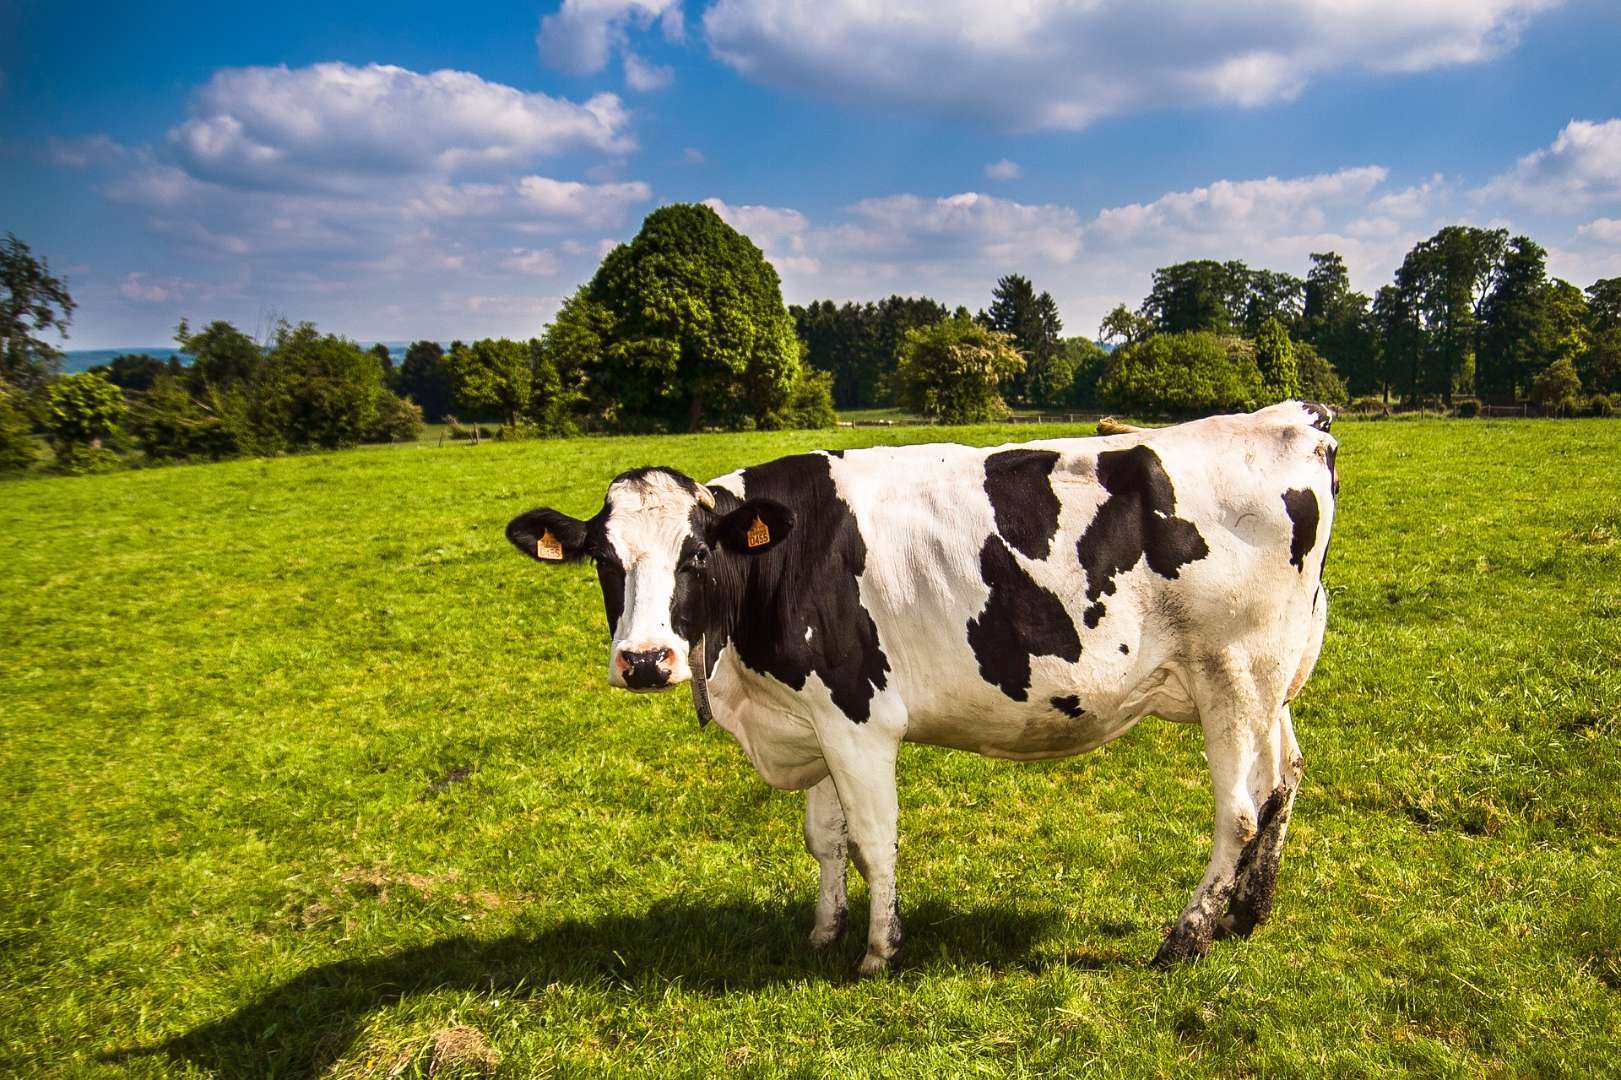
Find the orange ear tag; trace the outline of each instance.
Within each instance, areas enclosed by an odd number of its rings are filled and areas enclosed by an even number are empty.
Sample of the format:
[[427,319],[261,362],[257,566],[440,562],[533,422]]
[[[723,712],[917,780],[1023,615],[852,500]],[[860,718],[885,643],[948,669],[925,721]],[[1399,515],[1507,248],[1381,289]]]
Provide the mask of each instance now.
[[561,561],[564,557],[564,552],[561,544],[549,530],[544,530],[542,534],[536,541],[536,555],[539,559],[551,561]]
[[747,546],[751,549],[764,546],[770,543],[770,536],[769,529],[757,513],[753,523],[748,530],[746,536]]

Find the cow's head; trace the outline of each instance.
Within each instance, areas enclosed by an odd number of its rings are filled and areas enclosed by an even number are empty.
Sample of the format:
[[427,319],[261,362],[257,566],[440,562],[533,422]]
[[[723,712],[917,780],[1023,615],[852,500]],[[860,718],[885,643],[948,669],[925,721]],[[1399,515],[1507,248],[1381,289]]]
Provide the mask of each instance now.
[[588,557],[595,561],[610,631],[609,682],[614,686],[640,691],[659,690],[685,682],[691,677],[689,649],[724,612],[713,610],[743,577],[743,561],[772,549],[789,534],[793,515],[779,503],[759,499],[742,501],[724,490],[711,490],[670,468],[643,468],[620,474],[610,485],[600,512],[585,522],[551,509],[535,509],[514,519],[507,525],[507,537],[518,549],[540,562],[564,563]]

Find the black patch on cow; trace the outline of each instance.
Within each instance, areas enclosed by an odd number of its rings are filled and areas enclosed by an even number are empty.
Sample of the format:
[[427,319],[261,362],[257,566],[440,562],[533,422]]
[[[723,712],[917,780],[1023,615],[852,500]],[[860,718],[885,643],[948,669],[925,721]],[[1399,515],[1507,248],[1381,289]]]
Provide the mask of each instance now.
[[1027,701],[1031,675],[1031,657],[1039,655],[1056,656],[1073,663],[1078,660],[1082,649],[1073,622],[1058,597],[1032,580],[1000,537],[992,534],[983,544],[980,561],[982,581],[991,589],[984,610],[967,624],[967,640],[978,662],[981,676],[1015,701]]
[[1055,696],[1050,699],[1051,706],[1073,719],[1080,719],[1084,714],[1084,710],[1081,706],[1079,697],[1075,695],[1067,695],[1065,696]]
[[1330,431],[1334,417],[1332,410],[1326,406],[1315,402],[1301,402],[1302,407],[1314,416],[1310,426],[1325,433]]
[[1336,463],[1337,455],[1337,445],[1331,445],[1326,448],[1325,461],[1330,474],[1331,494],[1337,497],[1339,490],[1339,480]]
[[[741,660],[750,670],[768,674],[798,692],[812,671],[829,687],[833,703],[855,723],[868,720],[872,696],[886,687],[889,662],[881,648],[875,623],[861,604],[858,581],[865,568],[868,549],[848,506],[836,491],[827,454],[811,452],[744,469],[741,475],[746,499],[771,499],[789,509],[796,523],[790,539],[758,555],[740,555],[715,549],[710,556],[704,615],[711,659],[729,639]],[[735,496],[716,488],[717,512],[725,514],[740,504]]]
[[1051,486],[1049,477],[1060,456],[1054,451],[1015,449],[991,454],[985,461],[984,488],[991,502],[998,532],[1015,549],[1030,559],[1047,559],[1058,528],[1060,503]]
[[1319,506],[1315,493],[1309,489],[1289,489],[1283,493],[1282,499],[1292,524],[1292,533],[1290,549],[1290,562],[1297,567],[1297,571],[1303,572],[1305,556],[1315,544],[1319,520]]
[[1087,576],[1086,594],[1091,603],[1083,617],[1088,628],[1095,628],[1106,612],[1100,597],[1115,594],[1115,575],[1128,571],[1145,557],[1149,568],[1163,577],[1176,579],[1182,566],[1207,557],[1209,548],[1193,523],[1174,516],[1176,501],[1173,487],[1156,452],[1144,444],[1126,449],[1098,454],[1097,478],[1109,495],[1078,542],[1078,556]]
[[618,560],[610,555],[606,557],[598,556],[596,560],[596,569],[604,603],[608,632],[611,638],[615,633],[623,610],[625,583],[626,575]]
[[1120,643],[1119,650],[1122,655],[1129,655],[1130,650],[1128,645],[1125,643]]

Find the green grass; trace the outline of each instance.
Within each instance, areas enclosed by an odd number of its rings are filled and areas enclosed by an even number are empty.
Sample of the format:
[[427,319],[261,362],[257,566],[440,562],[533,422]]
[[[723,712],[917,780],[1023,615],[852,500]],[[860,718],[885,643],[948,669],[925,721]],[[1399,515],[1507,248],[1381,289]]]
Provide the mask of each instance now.
[[1621,426],[1601,421],[1340,422],[1342,498],[1328,574],[1334,601],[1324,656],[1295,713],[1309,771],[1293,819],[1274,918],[1251,941],[1219,944],[1205,962],[1163,974],[1144,965],[1204,868],[1211,802],[1196,730],[1151,721],[1098,754],[1028,767],[910,746],[902,755],[901,886],[909,949],[899,973],[867,983],[851,979],[866,912],[855,874],[852,936],[826,957],[807,948],[816,869],[801,847],[801,797],[766,789],[724,734],[697,730],[688,696],[635,697],[606,688],[600,600],[589,568],[546,572],[509,550],[501,528],[513,513],[542,503],[588,515],[621,467],[665,462],[702,477],[801,448],[954,438],[985,443],[1060,433],[1031,425],[406,447],[0,484],[8,550],[0,574],[0,796],[0,1074],[426,1075],[447,1028],[476,1027],[511,1076],[614,1073],[869,1074],[1095,1072],[1114,1075],[1592,1075],[1615,1069],[1621,1020],[1621,483]]

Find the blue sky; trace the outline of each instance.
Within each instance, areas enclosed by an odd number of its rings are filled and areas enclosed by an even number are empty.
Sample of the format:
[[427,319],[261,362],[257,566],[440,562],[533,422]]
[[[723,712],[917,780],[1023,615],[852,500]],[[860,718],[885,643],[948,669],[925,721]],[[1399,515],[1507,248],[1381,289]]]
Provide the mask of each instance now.
[[1310,251],[1340,250],[1365,291],[1385,282],[1406,248],[1441,225],[1459,221],[1524,230],[1551,249],[1551,271],[1583,285],[1621,272],[1621,5],[1591,0],[1298,0],[1207,5],[1154,0],[907,0],[881,5],[859,0],[594,0],[536,5],[75,3],[0,1],[0,221],[68,276],[78,304],[71,347],[164,344],[178,319],[228,318],[251,330],[276,313],[366,340],[532,335],[646,212],[664,202],[708,200],[773,259],[789,302],[923,293],[980,308],[999,274],[1021,271],[1056,296],[1069,333],[1091,334],[1114,302],[1140,300],[1154,267],[1186,257],[1233,258],[1303,274]]

